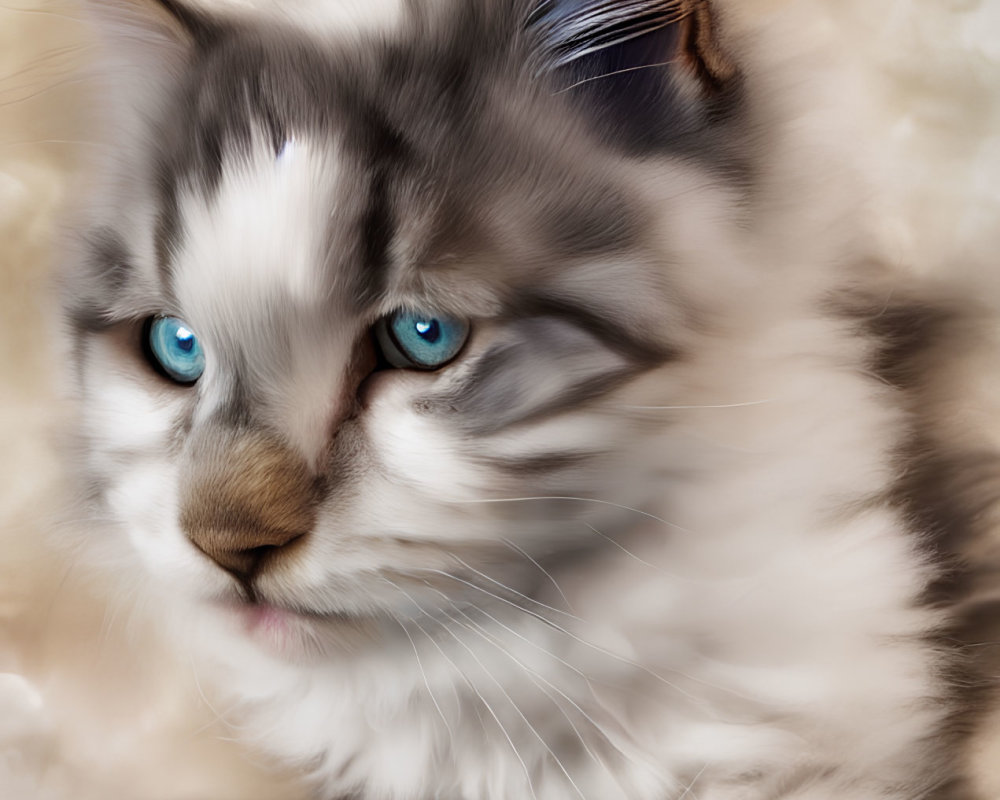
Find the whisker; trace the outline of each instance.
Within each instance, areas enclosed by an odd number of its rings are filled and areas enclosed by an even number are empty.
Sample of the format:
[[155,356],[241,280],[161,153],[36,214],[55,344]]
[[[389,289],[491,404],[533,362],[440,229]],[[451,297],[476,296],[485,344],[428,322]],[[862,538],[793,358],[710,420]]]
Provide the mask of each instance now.
[[670,66],[678,62],[675,58],[667,61],[640,65],[633,67],[625,68],[582,79],[567,86],[555,92],[555,94],[559,94],[567,92],[580,86],[597,80],[631,72],[654,68]]
[[639,563],[644,565],[659,572],[664,572],[661,568],[641,558],[626,548],[614,539],[588,523],[583,524],[594,533],[601,537],[630,557]]
[[555,579],[550,572],[543,567],[540,563],[525,550],[511,540],[503,537],[501,540],[504,544],[522,555],[540,570],[552,584],[568,608],[573,611],[572,605]]
[[[717,718],[719,714],[705,700],[687,691],[648,667],[597,645],[583,638],[541,614],[494,593],[476,584],[466,581],[450,573],[434,569],[422,569],[418,571],[444,575],[508,605],[538,620],[553,629],[568,636],[583,646],[609,657],[618,662],[641,671],[689,700],[694,704]],[[677,669],[669,668],[670,672],[690,681],[725,693],[742,700],[757,702],[756,698],[750,697],[730,687],[712,683]]]
[[477,590],[518,610],[529,615],[550,626],[559,630],[563,630],[556,623],[539,613],[527,608],[471,582],[465,580],[451,573],[435,569],[425,568],[420,570],[422,572],[428,572],[444,576]]
[[689,795],[693,797],[697,800],[696,796],[693,793],[693,788],[709,766],[709,762],[706,762],[694,777],[688,784],[684,791],[676,800],[685,800]]
[[538,740],[553,759],[582,800],[587,800],[554,752],[506,690],[498,679],[488,670],[483,662],[467,644],[442,622],[431,615],[426,615],[433,621],[440,625],[459,645],[465,649],[481,668],[486,676],[492,681],[508,701],[513,709],[520,717],[527,727]]
[[417,664],[429,696],[441,719],[448,734],[454,750],[454,734],[452,729],[431,688],[429,680],[420,658],[418,650],[412,637],[406,627],[401,621],[397,621],[410,643],[414,653]]
[[[604,768],[612,779],[617,781],[606,763],[595,754],[566,711],[544,687],[532,676],[536,676],[542,681],[550,686],[554,686],[537,672],[526,665],[485,632],[483,628],[472,620],[466,614],[456,607],[457,611],[472,624],[466,624],[456,619],[445,610],[445,615],[454,622],[477,634],[488,643],[494,646],[514,662],[525,674],[529,681],[545,695],[562,714],[584,749],[591,759]],[[549,750],[555,759],[561,770],[576,789],[576,785],[558,758]],[[558,692],[569,699],[562,691]]]
[[[530,771],[506,729],[493,708],[471,680],[444,651],[423,627],[415,620],[411,620],[413,624],[429,639],[435,644],[441,654],[463,678],[469,687],[488,711],[500,729],[525,773],[527,784],[533,800],[538,800],[533,784]],[[396,584],[383,576],[383,579],[397,590],[415,606],[419,613],[436,622],[412,596]],[[457,639],[454,634],[439,622],[453,637]]]
[[[475,610],[487,617],[496,624],[526,643],[534,647],[547,656],[561,664],[584,680],[589,687],[592,680],[578,668],[529,639],[494,616],[479,606],[473,606]],[[440,596],[457,610],[458,607],[446,594],[425,581],[425,585]]]
[[[489,640],[510,657],[521,667],[537,677],[561,696],[584,718],[619,755],[637,765],[650,770],[664,781],[670,780],[651,764],[641,763],[633,756],[627,753],[614,739],[609,731],[597,721],[566,693],[535,670],[528,667],[518,660],[505,648],[499,642],[496,636],[490,636]],[[581,676],[593,695],[593,691],[590,681],[584,673],[502,623],[478,606],[472,606],[475,610],[485,615],[498,625],[572,671]],[[484,637],[488,636],[484,627],[473,620],[453,602],[439,592],[453,608],[481,631]],[[590,749],[581,737],[585,749],[590,753]],[[605,762],[595,757],[605,768]],[[579,733],[567,716],[575,732]]]
[[[479,694],[475,687],[466,675],[444,651],[434,638],[427,633],[419,624],[413,621],[414,625],[426,636],[434,647],[438,650],[440,654],[452,667],[456,672],[465,682],[474,693]],[[407,593],[396,584],[382,575],[383,580],[410,600],[417,608],[422,615],[427,615],[427,612]],[[456,707],[461,708],[463,705],[459,697],[457,689],[452,684],[452,690],[455,700]],[[472,706],[475,711],[485,732],[485,726],[481,716],[474,705]],[[480,695],[480,699],[485,703],[485,699]]]
[[528,601],[545,609],[580,621],[582,620],[569,612],[550,606],[506,585],[492,577],[474,568],[458,556],[451,554],[451,557],[464,567],[514,595]]
[[[459,577],[443,571],[434,569],[425,569],[420,571],[439,574],[451,578],[479,591],[541,621],[550,627],[568,636],[582,645],[624,664],[639,670],[647,674],[690,700],[698,706],[705,707],[705,701],[688,692],[647,667],[586,640],[538,613],[517,604],[480,586],[464,580]],[[687,675],[678,671],[677,674],[689,679]]]
[[612,537],[604,533],[588,523],[582,523],[594,533],[604,539],[610,544],[622,551],[623,553],[637,562],[673,580],[682,581],[695,584],[706,585],[711,584],[714,582],[706,579],[699,579],[669,571],[658,565],[652,563],[643,559],[625,547],[619,542]]

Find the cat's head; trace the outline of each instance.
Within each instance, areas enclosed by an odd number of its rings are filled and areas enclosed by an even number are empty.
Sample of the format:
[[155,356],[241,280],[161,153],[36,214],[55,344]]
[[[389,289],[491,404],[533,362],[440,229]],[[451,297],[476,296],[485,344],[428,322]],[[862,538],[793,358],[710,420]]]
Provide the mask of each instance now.
[[115,522],[152,583],[210,606],[242,607],[250,628],[276,616],[336,634],[337,626],[412,616],[466,601],[524,603],[550,585],[545,571],[593,557],[650,516],[631,509],[655,507],[665,481],[695,464],[658,409],[682,400],[691,339],[711,320],[717,283],[739,260],[727,243],[752,163],[746,152],[741,83],[711,7],[700,0],[454,0],[427,5],[384,0],[350,28],[311,14],[209,13],[175,2],[141,5],[109,0],[91,3],[108,34],[112,147],[65,287],[83,410],[84,470],[97,517]]

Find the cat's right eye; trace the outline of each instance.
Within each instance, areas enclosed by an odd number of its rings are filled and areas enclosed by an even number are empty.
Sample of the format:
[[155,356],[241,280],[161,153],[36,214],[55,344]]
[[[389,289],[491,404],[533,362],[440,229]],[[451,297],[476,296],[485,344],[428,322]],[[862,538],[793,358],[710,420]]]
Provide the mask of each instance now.
[[197,381],[205,370],[205,357],[197,337],[183,321],[175,317],[152,317],[145,323],[143,335],[143,346],[151,365],[161,374],[179,384],[190,385]]
[[380,320],[375,327],[375,336],[383,356],[388,363],[397,368],[431,370],[444,366],[458,356],[468,337],[470,328],[469,321],[441,313],[418,312],[401,309]]

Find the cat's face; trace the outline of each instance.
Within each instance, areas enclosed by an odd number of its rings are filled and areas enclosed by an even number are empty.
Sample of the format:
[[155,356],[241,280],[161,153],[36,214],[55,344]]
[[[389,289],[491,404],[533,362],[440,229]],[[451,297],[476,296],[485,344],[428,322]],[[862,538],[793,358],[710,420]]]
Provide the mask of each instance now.
[[509,0],[421,12],[380,35],[310,38],[282,24],[181,18],[192,30],[172,39],[161,19],[131,19],[174,74],[141,134],[142,161],[123,156],[105,212],[87,232],[85,252],[68,285],[85,418],[86,471],[99,514],[117,521],[152,581],[237,619],[294,650],[298,639],[335,643],[343,626],[377,628],[378,618],[404,618],[471,601],[528,603],[551,569],[591,554],[644,518],[629,508],[651,504],[671,475],[693,467],[691,448],[646,407],[678,403],[691,339],[714,309],[700,306],[698,287],[720,270],[712,243],[693,256],[706,217],[721,229],[732,222],[726,172],[741,168],[725,132],[739,99],[726,85],[737,80],[706,37],[675,20],[623,45],[587,54],[587,30],[572,32],[584,3],[554,3],[546,13]]

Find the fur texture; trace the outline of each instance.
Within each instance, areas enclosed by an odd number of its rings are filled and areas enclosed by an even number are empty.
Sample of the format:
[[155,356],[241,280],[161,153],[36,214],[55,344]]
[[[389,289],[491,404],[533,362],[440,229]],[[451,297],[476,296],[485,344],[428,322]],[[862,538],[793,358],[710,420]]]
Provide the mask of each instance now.
[[[160,604],[236,712],[245,735],[309,772],[323,797],[836,799],[970,797],[959,754],[984,696],[957,689],[984,687],[991,666],[972,662],[960,645],[979,643],[993,569],[985,538],[995,455],[948,430],[933,372],[982,330],[985,307],[882,266],[854,201],[867,186],[839,146],[820,134],[825,120],[799,84],[764,65],[769,39],[705,3],[530,3],[496,0],[405,8],[382,28],[310,32],[293,16],[281,21],[97,3],[109,35],[119,148],[103,168],[104,184],[81,223],[82,243],[64,278],[81,401],[81,476],[91,513],[103,522],[90,550]],[[398,307],[426,307],[471,319],[474,333],[457,361],[436,373],[372,369],[370,326]],[[309,497],[287,514],[266,504],[302,536],[234,566],[198,544],[205,525],[237,535],[236,519],[261,498]],[[142,358],[143,319],[176,314],[196,330],[207,352],[207,372],[192,389],[168,384]],[[270,475],[240,468],[245,452],[266,452]]]

